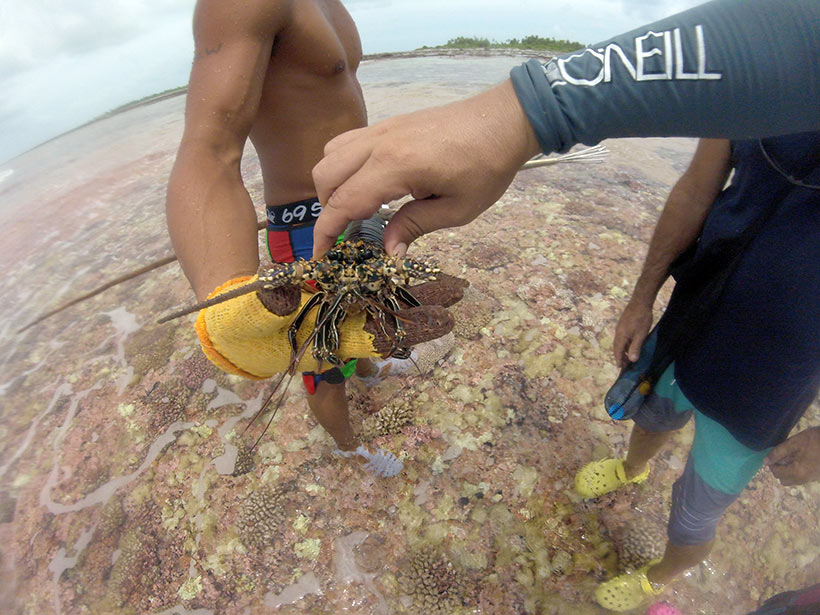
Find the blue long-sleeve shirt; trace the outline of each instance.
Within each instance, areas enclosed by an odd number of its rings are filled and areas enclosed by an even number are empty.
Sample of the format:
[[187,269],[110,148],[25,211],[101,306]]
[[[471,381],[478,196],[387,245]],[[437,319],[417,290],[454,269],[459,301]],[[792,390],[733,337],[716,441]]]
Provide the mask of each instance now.
[[749,138],[820,129],[820,0],[717,0],[545,63],[533,59],[512,70],[510,79],[544,152],[563,151],[580,142],[589,145],[614,137],[679,136]]
[[[818,167],[817,135],[792,135],[820,130],[820,0],[717,0],[544,64],[534,59],[512,70],[511,76],[517,95],[545,153],[565,150],[578,143],[591,145],[612,137],[657,136],[723,137],[736,140],[787,135],[768,143],[777,159],[788,161],[788,172],[800,178]],[[701,245],[708,245],[713,237],[742,228],[765,207],[776,207],[777,211],[748,247],[708,323],[676,361],[676,375],[683,390],[701,411],[723,424],[740,441],[758,451],[782,442],[817,393],[820,382],[820,302],[820,281],[818,277],[820,222],[816,189],[793,185],[764,159],[757,141],[735,142],[733,163],[737,166],[735,184],[721,195],[704,229]],[[798,141],[803,149],[790,159],[788,148]]]

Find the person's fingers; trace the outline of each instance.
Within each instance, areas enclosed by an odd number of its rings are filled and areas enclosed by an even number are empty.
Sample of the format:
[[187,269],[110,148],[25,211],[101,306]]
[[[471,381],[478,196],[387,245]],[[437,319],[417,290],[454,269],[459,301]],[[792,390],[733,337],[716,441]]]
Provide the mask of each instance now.
[[371,127],[364,127],[350,130],[340,134],[333,138],[325,144],[324,151],[324,155],[326,156],[343,147],[349,143],[365,136],[367,132],[371,131]]
[[366,163],[372,152],[372,140],[367,137],[367,127],[343,133],[333,139],[325,145],[324,156],[312,169],[312,176],[317,192],[317,197],[322,205],[326,204],[331,194]]
[[613,355],[617,368],[623,368],[626,362],[626,358],[625,354],[628,342],[629,341],[623,327],[617,325],[613,343]]
[[630,362],[634,363],[639,359],[642,346],[646,336],[645,334],[633,334],[631,341],[629,345],[629,349],[627,355]]
[[325,206],[313,229],[313,258],[318,259],[325,255],[335,244],[338,238],[344,231],[349,223],[356,218],[349,215],[346,211],[338,209],[331,209]]
[[463,297],[464,291],[469,285],[468,281],[458,277],[443,273],[436,274],[436,280],[409,287],[409,291],[418,301],[424,305],[437,305],[448,307],[460,301]]
[[[448,333],[454,327],[454,319],[445,307],[437,306],[422,306],[414,308],[409,308],[398,312],[402,328],[405,335],[401,345],[408,347],[440,337]],[[396,348],[396,328],[393,319],[389,318],[380,323],[368,316],[364,329],[374,336],[373,345],[377,353],[384,358],[389,356]]]
[[391,255],[401,255],[411,243],[421,236],[438,229],[462,226],[475,218],[481,211],[474,211],[463,205],[464,199],[452,197],[436,197],[424,198],[418,192],[413,193],[415,200],[404,203],[392,217],[386,228],[384,239],[386,252]]
[[332,167],[335,178],[328,179],[323,168],[314,167],[314,178],[323,209],[314,227],[314,259],[324,255],[335,243],[338,237],[352,220],[365,219],[378,211],[382,204],[404,196],[410,192],[397,179],[394,183],[386,182],[386,173],[379,173],[379,164],[369,157],[358,166],[343,164],[347,166],[348,174],[336,173],[341,167],[337,164]]

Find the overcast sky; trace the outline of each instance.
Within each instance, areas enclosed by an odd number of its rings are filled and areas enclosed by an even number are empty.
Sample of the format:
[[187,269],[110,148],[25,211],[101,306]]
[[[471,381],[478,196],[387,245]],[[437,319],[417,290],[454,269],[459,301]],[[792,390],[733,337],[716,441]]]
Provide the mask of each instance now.
[[[0,163],[120,105],[186,83],[192,55],[191,16],[195,0],[0,0]],[[408,50],[441,44],[457,36],[479,36],[502,41],[534,34],[580,41],[588,45],[702,3],[702,0],[348,0],[344,3],[357,23],[365,53]]]

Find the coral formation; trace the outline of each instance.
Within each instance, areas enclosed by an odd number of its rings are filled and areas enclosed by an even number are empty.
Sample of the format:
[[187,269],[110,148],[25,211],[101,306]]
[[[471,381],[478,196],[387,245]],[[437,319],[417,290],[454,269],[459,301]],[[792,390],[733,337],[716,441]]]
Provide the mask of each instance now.
[[441,554],[430,548],[423,548],[412,555],[399,574],[399,584],[402,591],[412,597],[412,604],[419,614],[449,614],[455,608],[472,604],[475,600],[476,587],[464,574],[456,569],[445,555]]
[[118,556],[111,570],[107,589],[109,598],[118,604],[145,602],[146,598],[144,588],[159,582],[163,572],[152,539],[139,529],[133,529],[126,532],[120,540]]
[[490,297],[478,290],[473,285],[464,290],[463,300],[449,308],[454,318],[455,322],[453,333],[457,336],[464,339],[473,339],[479,336],[481,329],[489,323],[494,313],[494,305]]
[[553,554],[551,564],[551,570],[553,574],[560,576],[568,574],[572,571],[573,563],[572,555],[565,551],[559,549]]
[[553,424],[561,423],[568,415],[570,402],[564,394],[558,390],[552,376],[540,377],[527,377],[521,364],[505,365],[498,370],[493,380],[493,389],[505,405],[516,408],[516,423],[520,425],[529,424],[540,430],[549,431]]
[[0,524],[10,523],[14,518],[16,505],[16,501],[7,491],[2,491],[0,494]]
[[178,378],[173,378],[156,382],[149,392],[144,396],[143,401],[151,418],[151,425],[154,430],[160,430],[172,423],[184,418],[191,394],[191,390]]
[[198,349],[193,352],[191,356],[183,361],[178,370],[183,383],[190,389],[195,390],[200,390],[205,380],[210,377],[213,377],[218,371],[208,359]]
[[413,408],[411,402],[403,397],[392,400],[378,412],[365,418],[362,424],[362,436],[366,439],[371,439],[378,436],[383,436],[395,434],[400,432],[404,426],[411,422],[413,417]]
[[248,473],[255,465],[252,449],[243,441],[236,441],[237,452],[237,456],[232,474],[235,477]]
[[504,266],[511,260],[510,255],[506,250],[497,244],[493,243],[478,243],[470,250],[465,254],[465,262],[470,266],[478,269],[489,270]]
[[621,569],[625,571],[637,570],[649,562],[662,556],[664,547],[666,543],[666,535],[665,528],[655,523],[647,521],[630,527],[627,531],[618,545],[618,558]]
[[241,507],[238,523],[238,528],[242,542],[249,546],[260,548],[270,545],[282,530],[282,525],[285,519],[284,504],[287,498],[287,492],[280,488],[264,487],[251,493],[244,501]]
[[114,536],[119,530],[123,523],[125,516],[120,498],[113,496],[104,506],[101,513],[100,521],[97,527],[97,531],[102,539]]
[[[410,373],[428,374],[441,361],[451,352],[455,344],[455,337],[452,331],[443,336],[425,343],[420,344],[414,347],[417,355],[415,368]],[[456,320],[456,328],[459,322]]]
[[151,370],[166,365],[173,350],[175,331],[173,327],[154,326],[141,329],[129,338],[125,345],[125,358],[134,367],[135,377],[139,379]]

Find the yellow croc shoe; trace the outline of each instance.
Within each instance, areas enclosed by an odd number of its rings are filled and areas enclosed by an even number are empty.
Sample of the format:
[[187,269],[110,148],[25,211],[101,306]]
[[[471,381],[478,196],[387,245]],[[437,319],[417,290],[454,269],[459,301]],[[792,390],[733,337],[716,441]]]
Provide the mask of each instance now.
[[575,491],[584,498],[593,498],[613,491],[628,483],[643,483],[649,475],[649,467],[641,474],[631,479],[627,479],[624,464],[624,460],[620,459],[605,458],[585,465],[575,476]]
[[651,583],[647,577],[648,568],[661,560],[654,560],[637,571],[622,574],[601,584],[595,589],[595,598],[601,606],[612,611],[619,612],[630,611],[642,605],[648,598],[656,596],[662,592],[664,586]]

